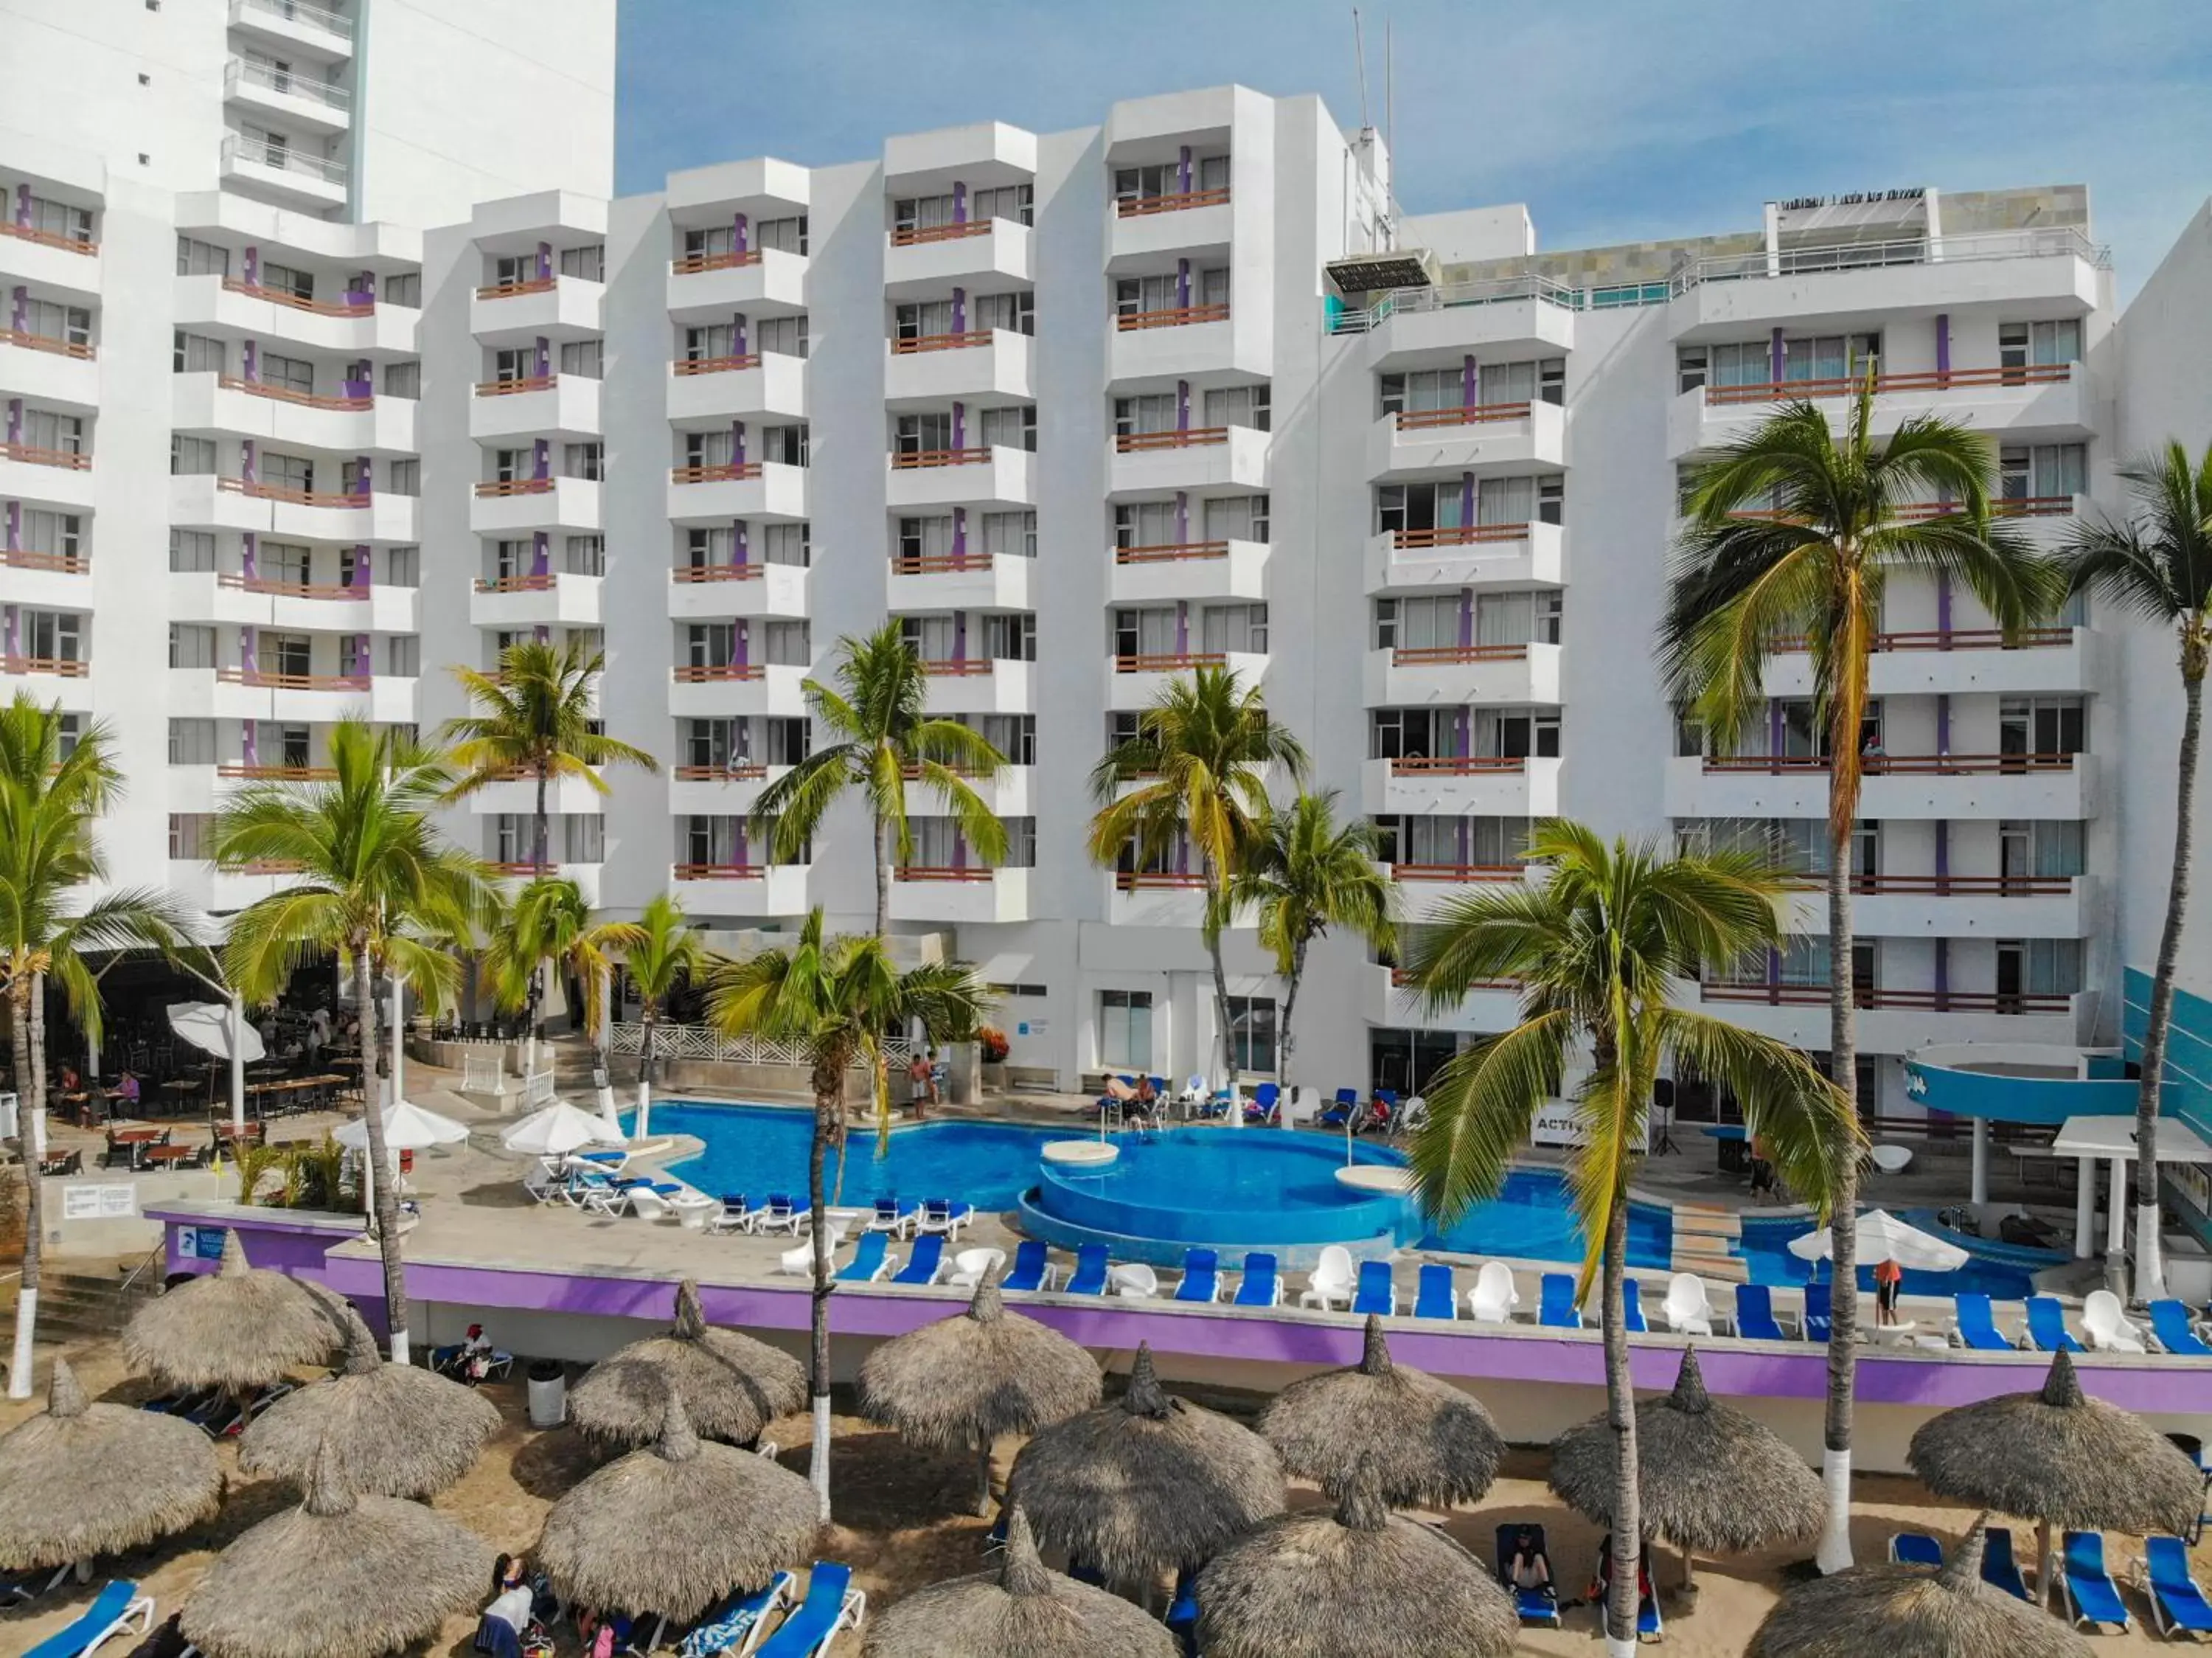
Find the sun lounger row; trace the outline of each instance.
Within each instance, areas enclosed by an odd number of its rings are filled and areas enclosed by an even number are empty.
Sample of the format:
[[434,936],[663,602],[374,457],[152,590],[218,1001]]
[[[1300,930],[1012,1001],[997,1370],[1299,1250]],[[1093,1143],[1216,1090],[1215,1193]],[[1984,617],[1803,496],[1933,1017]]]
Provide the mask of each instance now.
[[248,1424],[277,1400],[294,1391],[295,1384],[285,1381],[270,1385],[244,1400],[221,1387],[199,1388],[164,1395],[144,1403],[140,1408],[151,1412],[171,1415],[200,1428],[212,1438],[220,1439],[238,1436]]
[[[917,1203],[890,1197],[876,1198],[863,1231],[897,1238],[931,1234],[954,1237],[975,1218],[971,1204],[944,1198],[929,1198]],[[723,1194],[720,1212],[708,1222],[708,1231],[766,1235],[780,1232],[795,1234],[811,1221],[808,1205],[785,1193],[770,1193],[757,1206],[743,1193]]]
[[[811,1568],[804,1600],[798,1597],[796,1575],[781,1570],[761,1589],[733,1594],[704,1616],[675,1649],[679,1658],[819,1658],[840,1631],[860,1629],[866,1612],[866,1593],[854,1585],[849,1566],[817,1560]],[[780,1616],[781,1620],[770,1633],[770,1622]]]
[[[2136,1576],[2150,1606],[2154,1623],[2161,1637],[2212,1634],[2212,1605],[2192,1577],[2187,1545],[2176,1536],[2151,1536],[2145,1540],[2145,1554],[2136,1562]],[[2094,1532],[2064,1532],[2056,1564],[2069,1617],[2074,1624],[2128,1631],[2131,1616],[2107,1565],[2103,1535]],[[1985,1534],[1981,1576],[1987,1582],[2022,1600],[2034,1603],[2017,1558],[2012,1531],[1990,1526]],[[1890,1557],[1895,1563],[1939,1568],[1945,1558],[1939,1541],[1923,1533],[1899,1533],[1890,1539]]]
[[[24,1651],[21,1658],[86,1658],[106,1643],[119,1636],[143,1643],[152,1631],[155,1604],[150,1597],[139,1595],[137,1583],[117,1579],[107,1583],[88,1607],[65,1628]],[[0,1605],[9,1604],[0,1597]]]

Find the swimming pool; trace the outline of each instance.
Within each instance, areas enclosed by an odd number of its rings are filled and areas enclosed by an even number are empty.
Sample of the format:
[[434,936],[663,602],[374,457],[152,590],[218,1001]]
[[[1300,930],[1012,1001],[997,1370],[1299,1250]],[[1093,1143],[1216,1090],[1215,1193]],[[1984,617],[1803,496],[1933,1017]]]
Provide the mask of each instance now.
[[[2018,1301],[2031,1294],[2036,1272],[2066,1261],[2066,1255],[1956,1234],[1937,1224],[1930,1212],[1908,1210],[1899,1217],[1968,1251],[1967,1264],[1954,1271],[1936,1273],[1906,1270],[1900,1286],[1903,1294],[1941,1296],[1980,1292],[1999,1300]],[[1801,1285],[1808,1280],[1811,1265],[1788,1253],[1787,1242],[1811,1229],[1802,1218],[1746,1216],[1738,1252],[1748,1260],[1752,1282],[1776,1285]],[[1857,1275],[1863,1295],[1874,1294],[1873,1263],[1862,1264]]]

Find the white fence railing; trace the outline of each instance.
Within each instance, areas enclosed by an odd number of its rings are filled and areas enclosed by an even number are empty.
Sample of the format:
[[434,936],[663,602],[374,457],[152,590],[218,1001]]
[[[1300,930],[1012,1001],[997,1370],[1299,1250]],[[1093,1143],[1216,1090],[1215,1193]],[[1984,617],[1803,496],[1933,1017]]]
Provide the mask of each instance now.
[[2100,268],[2110,265],[2109,248],[2094,243],[2078,229],[2069,227],[2040,228],[1787,248],[1692,260],[1672,276],[1671,287],[1675,295],[1705,283],[1893,265],[2073,256]]
[[555,1072],[550,1066],[544,1070],[531,1075],[523,1079],[523,1092],[525,1105],[534,1107],[550,1104],[555,1097]]
[[504,1093],[503,1048],[495,1048],[485,1053],[468,1053],[464,1056],[462,1088],[464,1092],[499,1094]]
[[[725,1036],[708,1027],[659,1023],[653,1027],[655,1061],[689,1060],[759,1065],[774,1064],[803,1066],[811,1064],[805,1043]],[[615,1054],[635,1056],[642,1053],[642,1023],[617,1021],[611,1027],[611,1048]],[[916,1045],[907,1038],[884,1038],[882,1045],[897,1065],[910,1060]]]

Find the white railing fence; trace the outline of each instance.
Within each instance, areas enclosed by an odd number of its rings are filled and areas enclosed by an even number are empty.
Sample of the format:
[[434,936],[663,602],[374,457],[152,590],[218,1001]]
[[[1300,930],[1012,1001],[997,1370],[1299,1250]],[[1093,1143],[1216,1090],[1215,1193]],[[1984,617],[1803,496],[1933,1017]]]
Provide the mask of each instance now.
[[555,1073],[550,1067],[525,1077],[523,1093],[525,1105],[533,1107],[551,1104],[555,1097]]
[[[655,1061],[688,1060],[758,1065],[774,1064],[805,1066],[811,1063],[804,1043],[748,1037],[727,1037],[703,1026],[659,1023],[653,1027]],[[637,1021],[617,1021],[611,1026],[611,1046],[612,1053],[635,1057],[642,1052],[644,1025]],[[917,1045],[907,1038],[885,1038],[882,1045],[897,1066],[909,1061]]]
[[470,1053],[464,1056],[462,1088],[464,1092],[500,1094],[504,1092],[503,1050],[495,1048],[488,1053]]

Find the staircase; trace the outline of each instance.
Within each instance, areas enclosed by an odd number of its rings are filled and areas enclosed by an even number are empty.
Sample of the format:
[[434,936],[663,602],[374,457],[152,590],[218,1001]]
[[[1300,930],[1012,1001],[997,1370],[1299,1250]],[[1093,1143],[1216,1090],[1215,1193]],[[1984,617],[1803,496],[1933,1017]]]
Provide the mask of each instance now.
[[1748,1282],[1748,1265],[1733,1248],[1741,1237],[1741,1222],[1737,1212],[1713,1205],[1676,1202],[1671,1208],[1671,1268],[1714,1281],[1735,1283]]
[[37,1327],[41,1339],[65,1342],[105,1338],[118,1334],[137,1310],[161,1293],[161,1279],[154,1265],[149,1265],[127,1285],[121,1273],[97,1274],[56,1271],[50,1267],[42,1270]]

